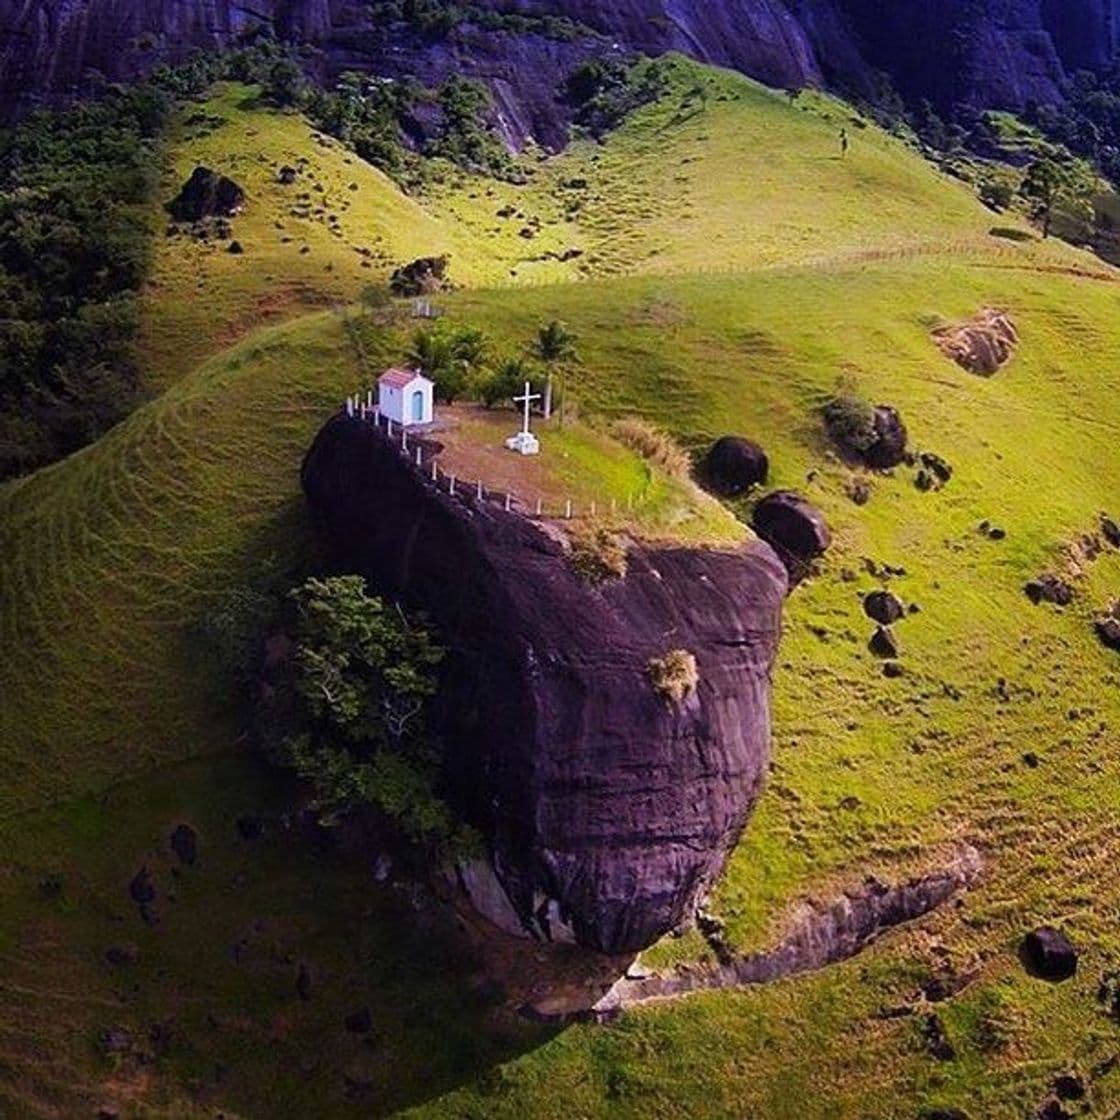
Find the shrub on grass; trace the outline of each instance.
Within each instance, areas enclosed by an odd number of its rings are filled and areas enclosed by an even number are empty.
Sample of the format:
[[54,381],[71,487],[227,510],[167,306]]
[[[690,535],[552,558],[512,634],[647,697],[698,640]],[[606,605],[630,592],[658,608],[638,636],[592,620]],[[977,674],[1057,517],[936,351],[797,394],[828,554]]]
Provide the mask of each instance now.
[[691,468],[691,462],[686,452],[666,432],[643,420],[636,418],[627,418],[615,422],[611,428],[611,433],[618,441],[658,467],[668,475],[675,478],[687,477]]
[[876,426],[875,407],[865,400],[851,393],[844,393],[835,397],[826,404],[823,411],[825,426],[831,438],[841,446],[855,452],[866,452],[875,445],[879,438]]

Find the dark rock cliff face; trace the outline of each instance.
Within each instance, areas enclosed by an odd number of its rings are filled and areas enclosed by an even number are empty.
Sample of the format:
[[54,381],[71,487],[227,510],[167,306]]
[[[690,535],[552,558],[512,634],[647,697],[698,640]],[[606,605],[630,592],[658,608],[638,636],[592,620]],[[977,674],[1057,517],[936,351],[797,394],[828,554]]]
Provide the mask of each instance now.
[[[339,568],[364,574],[375,590],[428,614],[449,650],[434,721],[446,749],[449,798],[490,839],[492,867],[526,931],[541,937],[573,936],[582,945],[608,954],[641,950],[687,919],[724,864],[759,797],[768,765],[770,677],[788,585],[785,569],[768,546],[754,542],[737,551],[632,548],[626,578],[594,588],[573,574],[561,543],[526,519],[468,495],[451,497],[413,467],[371,425],[340,417],[327,424],[309,453],[302,478],[309,502]],[[697,691],[679,706],[659,696],[647,677],[650,661],[678,648],[694,653],[700,673]]]
[[735,68],[777,87],[829,82],[863,92],[871,90],[873,69],[886,70],[911,97],[928,97],[942,106],[964,101],[982,107],[1022,107],[1028,100],[1055,101],[1065,74],[1075,68],[1104,68],[1118,47],[1119,0],[611,0],[481,0],[489,7],[535,15],[565,15],[587,26],[594,34],[569,43],[534,34],[486,33],[468,28],[437,42],[375,34],[368,5],[355,0],[29,0],[0,0],[0,114],[95,87],[94,72],[114,81],[143,73],[159,62],[181,60],[195,50],[230,44],[252,29],[267,25],[283,38],[308,44],[322,51],[314,65],[326,77],[351,67],[436,81],[455,71],[487,79],[496,96],[505,132],[515,142],[530,135],[554,145],[562,141],[565,121],[554,95],[566,75],[587,55],[636,50],[655,54],[677,49],[705,61]]

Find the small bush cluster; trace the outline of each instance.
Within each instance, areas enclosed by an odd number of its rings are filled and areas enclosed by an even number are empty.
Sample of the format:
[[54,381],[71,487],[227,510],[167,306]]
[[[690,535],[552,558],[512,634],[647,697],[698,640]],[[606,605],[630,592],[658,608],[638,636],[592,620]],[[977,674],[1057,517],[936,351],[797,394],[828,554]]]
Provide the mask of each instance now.
[[831,438],[842,447],[855,452],[866,452],[875,445],[878,439],[874,406],[854,394],[844,393],[835,397],[824,406],[823,415],[826,428]]
[[587,582],[596,585],[626,577],[628,559],[625,544],[619,537],[605,529],[600,528],[588,535],[578,536],[573,540],[569,563],[578,576]]
[[695,656],[687,650],[673,650],[661,657],[652,659],[649,663],[647,669],[648,676],[655,691],[668,701],[679,705],[694,694],[699,684],[699,672]]

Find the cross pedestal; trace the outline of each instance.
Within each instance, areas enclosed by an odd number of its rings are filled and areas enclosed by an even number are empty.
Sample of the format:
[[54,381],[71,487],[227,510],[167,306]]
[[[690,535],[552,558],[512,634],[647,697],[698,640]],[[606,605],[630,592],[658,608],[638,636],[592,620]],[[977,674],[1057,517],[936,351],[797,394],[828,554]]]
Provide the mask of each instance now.
[[531,431],[531,406],[534,401],[541,399],[541,394],[532,394],[530,382],[526,381],[523,396],[515,397],[513,402],[524,405],[524,421],[522,431],[505,442],[508,449],[524,456],[532,456],[540,454],[540,443],[538,439]]

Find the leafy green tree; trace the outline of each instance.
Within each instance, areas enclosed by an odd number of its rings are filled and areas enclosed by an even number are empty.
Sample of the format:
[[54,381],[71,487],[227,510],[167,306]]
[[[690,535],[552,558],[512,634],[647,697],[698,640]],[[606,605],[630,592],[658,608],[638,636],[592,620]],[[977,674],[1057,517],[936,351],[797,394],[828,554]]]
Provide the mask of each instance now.
[[545,363],[552,365],[576,358],[575,338],[560,321],[554,320],[539,330],[533,346],[534,352]]
[[299,104],[304,93],[305,81],[303,72],[299,65],[290,58],[285,57],[276,61],[269,70],[265,91],[266,96],[272,103],[281,107],[291,107]]
[[511,406],[513,398],[521,394],[527,381],[532,382],[533,378],[527,362],[518,358],[508,358],[499,365],[481,387],[480,398],[484,406],[489,409],[502,405]]
[[1051,153],[1035,159],[1028,168],[1021,187],[1021,193],[1032,205],[1033,215],[1041,225],[1044,239],[1049,237],[1055,215],[1061,212],[1078,221],[1092,221],[1093,180],[1076,161],[1069,159],[1062,159]]
[[296,645],[285,706],[297,708],[278,747],[281,760],[312,785],[327,819],[363,806],[374,806],[414,840],[458,857],[476,846],[478,838],[462,824],[438,793],[440,758],[428,735],[426,707],[436,690],[436,673],[444,654],[424,628],[409,620],[402,610],[369,595],[360,576],[311,579],[290,594],[295,611],[294,633]]
[[443,656],[424,629],[410,626],[403,615],[368,595],[361,577],[342,577],[325,580],[312,579],[291,594],[297,609],[297,689],[313,719],[341,733],[351,742],[381,747],[421,733],[424,701],[435,692],[433,671]]
[[419,330],[414,334],[409,357],[411,363],[422,370],[435,384],[438,399],[450,404],[463,395],[478,375],[486,359],[490,343],[483,331],[473,328],[455,329],[437,328]]

